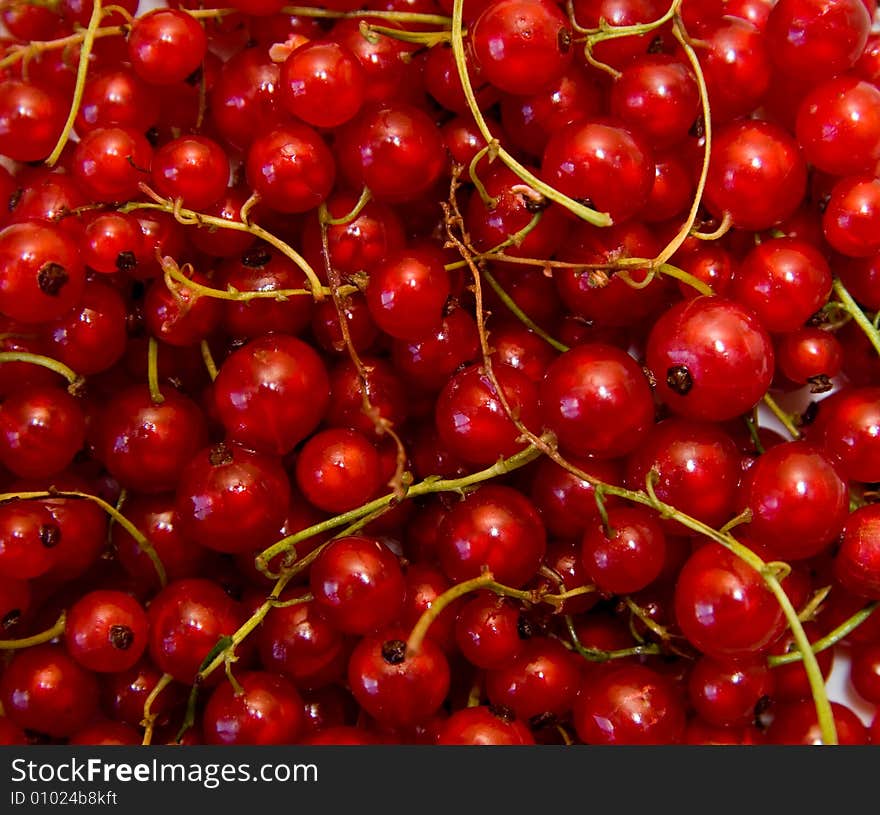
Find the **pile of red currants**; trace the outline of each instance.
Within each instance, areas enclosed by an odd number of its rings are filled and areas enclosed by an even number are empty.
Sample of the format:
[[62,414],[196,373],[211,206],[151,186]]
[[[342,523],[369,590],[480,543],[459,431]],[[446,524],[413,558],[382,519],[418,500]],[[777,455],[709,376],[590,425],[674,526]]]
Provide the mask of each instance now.
[[[880,580],[880,33],[871,33],[877,0],[502,0],[336,0],[290,9],[280,0],[182,0],[139,10],[137,0],[5,0],[0,90],[0,744],[819,744],[880,742]],[[828,697],[828,676],[841,653],[848,657],[849,701]]]

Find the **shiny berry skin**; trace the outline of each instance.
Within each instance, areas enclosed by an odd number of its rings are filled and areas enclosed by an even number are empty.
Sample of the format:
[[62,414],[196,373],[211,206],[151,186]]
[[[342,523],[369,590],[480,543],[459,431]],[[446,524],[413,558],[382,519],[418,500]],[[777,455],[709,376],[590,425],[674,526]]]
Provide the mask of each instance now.
[[[654,484],[654,492],[660,500],[713,527],[721,526],[734,515],[738,484],[741,474],[739,451],[731,437],[716,425],[674,418],[670,418],[653,427],[642,445],[634,451],[627,460],[625,482],[629,488],[637,490],[644,488],[649,471],[653,470],[658,474]],[[683,527],[668,521],[673,527],[680,533]]]
[[834,460],[848,479],[864,482],[874,482],[880,479],[880,465],[878,461],[880,450],[880,388],[845,388],[823,401],[817,426],[819,433],[818,440],[824,449]]
[[801,441],[778,445],[759,457],[750,469],[743,484],[742,503],[751,513],[747,534],[766,547],[773,557],[784,560],[804,558],[817,554],[833,543],[846,522],[849,508],[848,488],[830,459],[819,449],[806,442]]
[[537,571],[546,550],[546,532],[535,507],[524,495],[509,487],[491,484],[482,487],[469,495],[451,510],[442,523],[437,544],[440,564],[447,576],[456,583],[480,576],[484,568],[489,570],[498,582],[516,587],[524,585]]
[[0,406],[0,462],[18,476],[28,478],[42,478],[56,475],[68,466],[84,444],[86,427],[84,414],[79,401],[62,388],[38,387],[22,388],[7,398]]
[[6,716],[17,726],[56,738],[68,737],[85,725],[96,711],[98,703],[98,684],[94,676],[71,658],[61,645],[44,644],[18,651],[0,678],[0,699]]
[[361,64],[352,52],[342,44],[330,41],[313,40],[292,52],[282,65],[280,77],[280,101],[287,111],[312,126],[326,128],[335,128],[347,122],[357,114],[364,102],[365,74]]
[[796,124],[796,135],[806,160],[816,168],[830,174],[840,176],[872,171],[880,158],[880,90],[873,84],[850,75],[845,75],[822,83],[815,87],[800,104]]
[[19,580],[4,576],[0,580],[0,622],[0,633],[5,638],[15,634],[30,609],[32,598],[32,594],[29,583],[25,580]]
[[[233,635],[245,618],[238,603],[230,598],[217,583],[207,579],[190,578],[171,582],[153,598],[148,609],[149,629],[149,655],[153,662],[161,671],[171,674],[176,680],[191,685],[202,663],[221,637]],[[212,675],[208,682],[219,682],[220,676]]]
[[871,19],[862,0],[780,0],[771,11],[766,22],[765,34],[770,55],[777,67],[784,73],[810,81],[816,81],[844,72],[854,65],[866,44],[871,25]]
[[271,60],[263,48],[247,48],[229,57],[222,66],[211,90],[209,106],[210,116],[224,142],[238,149],[245,149],[258,134],[262,134],[279,124],[285,117],[279,101],[279,88],[280,66]]
[[794,139],[782,128],[772,123],[753,120],[731,122],[718,130],[713,139],[710,166],[705,189],[704,204],[711,214],[720,219],[728,213],[734,226],[750,230],[767,229],[788,217],[796,210],[804,195],[807,179],[806,164]]
[[125,592],[112,590],[97,590],[84,595],[69,609],[65,633],[65,644],[70,655],[86,669],[100,673],[110,673],[127,670],[137,663],[147,646],[148,632],[147,615],[139,603]]
[[691,71],[685,63],[665,54],[653,54],[635,58],[624,70],[611,87],[609,99],[611,114],[624,122],[641,130],[657,151],[672,146],[684,139],[700,112],[698,87]]
[[869,257],[880,251],[880,179],[867,175],[854,175],[842,178],[831,190],[831,195],[823,215],[822,228],[826,239],[833,249],[849,257],[860,258]]
[[457,307],[443,317],[437,329],[428,336],[416,341],[399,340],[392,342],[392,359],[395,369],[411,383],[421,389],[436,393],[445,385],[460,366],[473,362],[479,355],[479,338],[476,324],[472,316],[463,308]]
[[169,85],[184,80],[200,66],[207,50],[207,39],[204,29],[196,19],[182,10],[172,9],[156,9],[139,17],[133,25],[128,37],[128,54],[133,70],[141,78],[152,85]]
[[[579,539],[590,524],[599,518],[599,512],[592,483],[578,477],[547,457],[542,457],[536,465],[529,495],[542,518],[549,535],[565,539]],[[568,455],[565,459],[578,469],[604,483],[622,484],[622,468],[619,460],[584,459]],[[605,495],[605,505],[608,509],[620,502],[616,496]]]
[[760,574],[735,555],[714,542],[707,542],[695,551],[684,564],[676,582],[674,600],[675,618],[683,634],[693,646],[708,656],[718,659],[740,659],[762,653],[782,633],[785,623],[782,611],[775,597],[766,586]]
[[[599,28],[603,19],[610,26],[624,26],[650,22],[659,18],[664,12],[662,0],[591,0],[575,0],[573,5],[574,15],[580,25],[589,28]],[[618,70],[623,70],[632,59],[647,52],[657,32],[653,30],[646,33],[611,39],[597,43],[593,49],[593,57],[597,60],[609,65]]]
[[293,122],[256,137],[248,148],[245,164],[247,181],[266,205],[276,211],[289,214],[305,212],[321,204],[333,188],[336,172],[334,156],[318,133],[308,125]]
[[[777,706],[774,710],[774,718],[766,733],[767,744],[786,745],[823,745],[823,741],[814,702],[810,699]],[[868,729],[853,709],[839,702],[831,701],[831,707],[839,745],[864,745],[868,743]]]
[[15,502],[0,506],[0,567],[4,576],[16,580],[27,580],[46,574],[55,564],[55,548],[60,544],[61,530],[44,504],[40,502],[28,500]]
[[776,358],[779,371],[792,382],[799,384],[810,384],[812,392],[824,392],[831,385],[830,380],[840,372],[843,360],[843,349],[841,343],[833,333],[819,328],[806,327],[782,335],[778,340],[776,346]]
[[543,153],[541,178],[572,199],[589,202],[590,206],[609,215],[615,224],[624,221],[640,210],[647,202],[654,180],[654,158],[650,142],[633,128],[616,119],[596,118],[574,122],[559,129],[551,136]]
[[685,708],[678,691],[665,676],[647,667],[639,665],[628,665],[611,669],[588,679],[582,686],[574,707],[573,720],[579,738],[586,744],[613,745],[677,744],[683,739],[685,726]]
[[705,44],[701,62],[704,71],[713,122],[720,124],[748,114],[759,106],[772,81],[772,64],[764,36],[751,22],[726,15],[720,19],[701,27],[700,38]]
[[181,199],[184,207],[201,211],[216,203],[226,191],[230,176],[229,161],[224,150],[217,142],[203,136],[189,135],[168,142],[155,152],[151,166],[151,177],[153,188],[163,196],[172,200]]
[[72,745],[107,746],[135,745],[140,746],[142,742],[143,736],[140,730],[133,726],[119,722],[98,721],[80,729],[69,738],[67,744]]
[[367,305],[374,323],[384,332],[397,339],[416,341],[427,337],[440,326],[446,301],[450,293],[449,275],[444,266],[443,253],[430,247],[417,247],[389,254],[377,265],[370,268],[366,296]]
[[469,39],[480,71],[488,82],[505,92],[520,95],[536,93],[560,78],[571,60],[573,53],[571,46],[572,33],[565,15],[554,3],[544,0],[533,2],[526,0],[492,0],[479,16],[469,30]]
[[325,547],[310,568],[309,580],[316,607],[337,630],[347,634],[364,635],[390,624],[396,619],[402,607],[405,590],[404,577],[396,556],[390,549],[377,539],[360,536],[337,538]]
[[437,745],[535,745],[535,740],[526,724],[520,720],[511,716],[505,711],[487,706],[480,705],[455,711],[440,727],[436,740]]
[[675,413],[687,419],[720,421],[738,416],[753,407],[768,390],[774,371],[774,351],[768,334],[753,313],[731,300],[702,296],[673,305],[654,324],[647,343],[647,364],[657,381],[656,395]]
[[[173,292],[162,277],[152,282],[147,291],[143,304],[145,324],[151,335],[165,345],[183,347],[195,345],[208,338],[216,329],[223,315],[223,302],[213,297],[202,296],[184,284],[176,284]],[[209,279],[199,272],[193,271],[186,277],[203,286],[210,285]]]
[[314,600],[274,609],[267,616],[257,632],[256,636],[261,662],[265,669],[285,675],[298,688],[320,688],[340,678],[344,673],[346,653],[344,636],[323,615]]
[[127,310],[125,302],[116,289],[98,280],[92,280],[87,283],[79,306],[47,327],[49,355],[84,376],[100,373],[109,369],[124,356],[127,340]]
[[[307,296],[292,296],[282,300],[266,297],[240,301],[225,301],[222,325],[228,335],[237,339],[256,339],[269,332],[293,335],[300,335],[309,324],[314,310],[311,298]],[[245,248],[239,259],[230,257],[215,272],[215,284],[222,288],[232,287],[239,292],[270,291],[307,288],[306,276],[291,260],[276,250],[263,246]],[[212,235],[211,240],[216,241],[216,236]]]
[[[773,699],[780,702],[798,701],[804,699],[812,699],[812,692],[808,676],[804,668],[802,659],[794,662],[777,666],[772,669],[774,684]],[[768,651],[769,655],[784,654],[799,649],[789,629],[780,637]],[[828,648],[815,654],[822,675],[826,682],[831,673],[835,659],[835,649]],[[824,634],[815,621],[806,621],[803,626],[809,642],[814,643]],[[857,598],[857,606],[864,602]]]
[[303,726],[304,715],[302,698],[289,680],[280,675],[259,671],[237,673],[236,680],[241,688],[241,693],[228,681],[215,688],[208,701],[203,714],[202,729],[206,744],[223,745],[289,745],[297,742]]
[[44,87],[17,80],[8,79],[0,83],[0,153],[12,160],[26,162],[43,160],[50,154],[62,132],[66,116],[67,105],[62,95]]
[[[327,239],[330,259],[333,266],[343,278],[358,272],[371,269],[388,255],[404,248],[405,238],[403,225],[399,216],[390,205],[371,200],[361,210],[357,217],[343,224],[332,224],[327,227]],[[317,215],[309,215],[303,229],[303,251],[320,276],[325,276],[320,224]],[[343,218],[351,212],[358,202],[358,194],[343,190],[336,191],[327,199],[326,204],[329,215],[334,218]],[[331,309],[335,316],[335,309],[330,303]]]
[[688,676],[687,688],[689,701],[704,722],[717,727],[731,727],[746,726],[754,723],[758,704],[774,694],[774,671],[761,658],[734,662],[719,661],[703,656],[695,662]]
[[296,466],[296,482],[305,497],[313,506],[333,514],[342,513],[360,506],[375,497],[382,484],[379,454],[367,438],[357,431],[338,428],[332,428],[320,432],[309,438],[298,455]]
[[[435,413],[436,426],[441,440],[450,451],[465,462],[480,466],[488,466],[501,457],[509,456],[521,449],[520,432],[504,410],[493,384],[480,365],[474,364],[462,370],[451,378],[438,396]],[[495,363],[493,372],[512,411],[526,427],[534,431],[539,428],[537,387],[525,374],[510,366]]]
[[77,144],[73,156],[72,174],[85,194],[97,202],[120,202],[139,196],[139,183],[146,183],[151,179],[149,174],[154,151],[143,135],[135,131],[114,127],[90,130]]
[[201,545],[220,552],[236,553],[261,549],[275,541],[287,514],[291,488],[286,473],[277,459],[249,451],[235,445],[218,444],[200,451],[182,470],[176,492],[176,510],[185,534]]
[[510,599],[488,592],[481,592],[466,600],[461,606],[456,617],[454,633],[456,643],[463,656],[472,664],[483,669],[493,669],[500,668],[511,662],[522,652],[523,646],[531,631],[531,627],[525,620],[516,604]]
[[370,439],[380,438],[374,418],[364,412],[364,390],[377,414],[396,427],[400,427],[408,417],[409,404],[404,384],[389,362],[385,358],[362,354],[361,359],[366,372],[362,379],[360,372],[349,358],[340,362],[330,371],[330,401],[325,418],[325,425],[333,427],[345,427],[358,430]]
[[144,133],[157,122],[159,115],[159,98],[154,89],[127,67],[108,68],[100,71],[90,71],[87,77],[82,100],[75,123],[75,131],[82,137],[95,128],[118,127]]
[[404,639],[407,633],[398,628],[386,628],[375,634],[364,636],[356,645],[349,662],[348,679],[351,691],[363,710],[383,725],[402,727],[417,725],[425,721],[437,711],[448,693],[450,682],[450,671],[448,663],[440,647],[429,638],[425,639],[416,653],[408,653]]
[[787,332],[799,328],[826,303],[831,292],[831,273],[827,262],[820,251],[806,241],[786,237],[764,241],[749,252],[743,260],[734,278],[730,296],[755,314],[769,332]]
[[214,399],[219,416],[231,439],[259,452],[280,455],[287,453],[314,430],[324,416],[330,397],[328,374],[323,362],[316,352],[304,341],[284,334],[267,334],[249,342],[229,356],[222,365],[214,384]]
[[834,561],[834,576],[843,588],[856,595],[870,599],[880,599],[880,505],[868,505],[859,508],[847,517],[843,536]]
[[76,243],[57,226],[32,222],[10,225],[0,232],[0,313],[23,323],[42,323],[60,318],[80,301],[85,285],[85,271]]
[[358,116],[338,131],[335,149],[341,173],[352,189],[360,189],[367,185],[377,201],[392,203],[414,201],[431,189],[440,178],[446,166],[445,151],[441,134],[431,118],[422,109],[405,104],[387,105],[374,105],[364,108]]
[[600,591],[607,594],[627,594],[637,592],[651,584],[661,573],[665,559],[666,544],[665,535],[656,513],[640,506],[614,507],[607,511],[610,532],[601,521],[593,521],[584,534],[580,551],[583,567],[587,575]]
[[550,365],[539,387],[541,411],[545,427],[555,433],[563,452],[582,457],[612,458],[628,453],[639,445],[654,420],[654,405],[648,381],[637,362],[625,352],[615,347],[599,343],[588,343],[565,352]]
[[135,385],[116,393],[104,407],[95,430],[95,455],[123,487],[142,493],[157,493],[175,489],[182,469],[207,442],[207,426],[202,412],[192,400],[169,386],[163,388],[163,402],[155,404],[146,385]]
[[[206,549],[196,544],[182,533],[180,522],[174,510],[174,494],[163,493],[158,495],[137,495],[129,497],[125,503],[125,515],[137,529],[141,531],[150,542],[163,565],[168,579],[173,580],[198,576],[206,571],[208,553]],[[124,570],[138,581],[138,585],[144,585],[154,590],[159,590],[158,576],[154,564],[137,543],[120,524],[114,524],[111,529],[111,539],[119,562]]]

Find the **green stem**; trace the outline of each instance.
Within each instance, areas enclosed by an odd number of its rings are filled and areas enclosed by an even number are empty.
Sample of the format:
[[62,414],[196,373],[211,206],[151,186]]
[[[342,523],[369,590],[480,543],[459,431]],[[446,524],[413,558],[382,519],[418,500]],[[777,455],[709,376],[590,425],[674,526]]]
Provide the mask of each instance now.
[[202,340],[200,344],[200,350],[203,361],[210,378],[213,382],[215,380],[218,374],[218,370],[210,348],[210,346],[207,340]]
[[[309,283],[309,292],[317,302],[322,300],[326,292],[314,270],[300,254],[286,243],[271,233],[254,223],[228,220],[224,218],[202,214],[180,206],[178,202],[173,202],[162,199],[150,190],[145,188],[145,192],[154,198],[154,202],[132,202],[120,207],[119,211],[126,213],[139,209],[153,209],[167,212],[173,215],[177,221],[185,225],[207,226],[249,233],[272,246],[296,264],[305,275]],[[243,297],[228,298],[229,299],[252,299]],[[259,293],[249,292],[254,295]]]
[[69,384],[68,390],[74,395],[84,383],[84,378],[74,372],[71,368],[52,358],[38,354],[20,351],[0,352],[0,364],[5,363],[18,362],[37,365],[48,369],[63,377]]
[[430,48],[444,42],[448,42],[450,38],[450,30],[432,31],[408,31],[404,29],[397,29],[384,26],[374,25],[362,20],[360,24],[360,32],[369,42],[374,43],[378,41],[379,36],[386,36],[399,41],[420,45]]
[[555,339],[534,322],[519,306],[489,271],[484,270],[482,275],[502,302],[520,322],[554,348],[562,353],[569,350],[568,346]]
[[583,646],[578,637],[571,615],[565,615],[565,621],[571,643],[577,653],[590,662],[603,662],[631,656],[656,655],[662,653],[661,647],[655,643],[644,645],[638,645],[623,649],[605,650]]
[[94,4],[88,24],[84,34],[80,51],[77,71],[71,106],[65,124],[53,150],[46,160],[47,165],[51,167],[57,163],[73,129],[76,117],[79,111],[84,91],[90,56],[93,46],[96,32],[103,16],[101,0],[93,0]]
[[880,331],[876,328],[857,303],[840,280],[836,277],[833,282],[833,289],[839,299],[845,311],[852,317],[862,330],[878,354],[880,354]]
[[158,366],[158,344],[155,338],[151,336],[148,341],[148,363],[147,367],[148,379],[148,385],[151,401],[156,405],[161,404],[165,401],[160,389],[159,383]]
[[0,651],[19,650],[50,642],[64,633],[66,625],[66,613],[62,611],[56,623],[50,628],[39,633],[26,638],[4,640],[0,640]]
[[[521,451],[506,459],[502,459],[490,467],[457,479],[445,479],[430,477],[408,488],[405,497],[410,498],[441,492],[452,492],[459,491],[512,471],[527,464],[540,456],[541,451],[532,446],[528,446]],[[299,542],[316,535],[356,521],[386,507],[394,500],[398,500],[398,496],[393,492],[354,509],[283,538],[257,555],[256,564],[258,569],[265,574],[271,560],[278,555],[291,549]]]
[[[835,645],[843,639],[870,617],[877,608],[880,603],[873,602],[853,615],[823,637],[812,643],[810,649],[814,655]],[[772,667],[797,662],[803,660],[803,654],[799,649],[789,653],[769,656],[767,662]]]
[[151,744],[156,718],[156,714],[152,712],[152,707],[161,692],[173,681],[173,677],[169,674],[165,673],[160,678],[145,700],[141,724],[144,728],[144,733],[142,741],[142,746],[147,746]]
[[763,401],[774,415],[777,418],[794,440],[800,439],[801,434],[794,422],[792,416],[782,409],[775,400],[768,392],[764,394]]
[[[498,146],[497,155],[509,169],[537,192],[564,207],[580,218],[596,226],[610,226],[612,221],[607,213],[602,213],[581,204],[542,181],[509,154],[503,147]],[[464,48],[462,16],[464,0],[454,0],[452,23],[451,45],[460,83],[472,115],[487,144],[497,141],[491,132],[476,99],[468,73]]]
[[165,586],[167,582],[167,575],[161,560],[149,540],[120,512],[113,506],[98,496],[79,491],[50,489],[43,491],[17,492],[0,494],[0,504],[11,501],[19,500],[67,498],[88,500],[98,505],[136,541],[140,550],[149,557],[155,569],[161,586]]
[[359,216],[365,207],[372,199],[372,195],[369,189],[365,185],[359,198],[352,210],[339,218],[333,218],[329,216],[329,211],[325,209],[322,213],[324,218],[323,222],[329,226],[340,226],[349,224]]
[[354,11],[344,12],[311,7],[293,6],[288,6],[283,9],[284,13],[295,16],[325,19],[357,19],[365,17],[391,20],[402,23],[411,23],[429,25],[448,26],[452,23],[451,18],[446,16],[412,12],[402,12],[361,9]]
[[683,282],[700,293],[701,295],[710,296],[714,295],[714,290],[706,283],[682,269],[661,260],[672,244],[670,244],[661,254],[655,262],[658,263],[657,269],[659,273],[674,278]]

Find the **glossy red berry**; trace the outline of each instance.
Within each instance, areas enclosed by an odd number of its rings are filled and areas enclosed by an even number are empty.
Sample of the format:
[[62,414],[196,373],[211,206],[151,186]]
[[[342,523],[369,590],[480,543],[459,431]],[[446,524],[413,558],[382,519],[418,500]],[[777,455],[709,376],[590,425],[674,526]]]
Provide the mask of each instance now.
[[742,229],[759,230],[771,227],[792,214],[801,202],[806,188],[806,165],[797,144],[789,134],[779,126],[769,122],[746,120],[733,122],[720,129],[713,139],[709,172],[706,183],[704,201],[706,207],[718,220],[728,214],[733,225]]
[[95,451],[98,458],[124,487],[142,493],[157,493],[175,489],[183,468],[207,442],[207,428],[203,414],[196,404],[186,396],[170,387],[163,388],[163,402],[154,404],[147,386],[135,385],[117,393],[100,412],[101,420],[95,431]]
[[[774,711],[774,718],[766,733],[767,743],[782,745],[824,745],[815,705],[811,699],[778,706]],[[863,745],[868,743],[868,729],[850,706],[832,700],[831,708],[839,745]]]
[[0,153],[15,161],[41,161],[50,154],[62,132],[66,115],[66,105],[62,95],[50,89],[23,81],[8,79],[0,83]]
[[774,352],[769,336],[753,313],[732,301],[716,297],[701,296],[672,306],[654,324],[647,343],[647,363],[656,380],[658,397],[676,413],[688,419],[719,421],[740,415],[755,405],[768,389],[774,373]]
[[759,573],[736,555],[714,542],[707,542],[695,551],[684,564],[675,584],[674,607],[677,624],[688,641],[704,654],[717,659],[736,659],[748,657],[764,652],[782,632],[785,624],[781,608]]
[[225,745],[289,745],[297,742],[303,723],[304,715],[302,698],[290,681],[280,675],[259,671],[243,672],[236,676],[237,688],[227,681],[213,691],[203,714],[202,730],[206,744]]
[[359,507],[375,497],[382,484],[379,453],[366,437],[357,431],[338,428],[332,428],[317,433],[306,442],[298,456],[296,466],[296,479],[298,487],[311,504],[327,512],[337,514]]
[[161,195],[171,200],[180,199],[186,208],[202,211],[216,203],[226,191],[230,175],[229,160],[223,148],[214,140],[198,135],[189,135],[167,142],[153,156],[151,167],[152,186]]
[[469,39],[481,72],[491,84],[503,91],[515,94],[536,93],[560,78],[572,58],[572,34],[567,18],[555,4],[544,0],[533,2],[526,0],[492,0],[477,18],[469,32]]
[[615,223],[624,221],[640,210],[647,201],[654,181],[654,158],[650,142],[633,128],[616,119],[595,118],[571,123],[557,130],[551,137],[543,153],[542,176],[545,181],[566,195],[609,215]]
[[201,24],[193,17],[182,10],[174,9],[156,9],[138,18],[133,25],[128,37],[128,55],[133,69],[138,76],[150,84],[167,85],[183,81],[200,66],[207,50],[207,37]]
[[329,403],[330,393],[327,371],[321,358],[306,342],[288,335],[270,333],[254,339],[230,355],[223,363],[214,384],[214,400],[219,416],[231,439],[260,452],[279,455],[287,453],[315,429],[323,417]]
[[143,135],[135,131],[116,127],[92,129],[77,143],[73,158],[72,174],[82,189],[91,199],[101,202],[121,202],[135,197],[140,193],[139,184],[150,181],[150,170],[153,159],[153,150]]
[[841,542],[834,559],[834,573],[837,580],[846,590],[858,596],[873,599],[880,599],[880,508],[876,505],[868,505],[855,510],[846,520]]
[[489,570],[498,582],[517,587],[524,585],[537,571],[546,550],[546,532],[535,507],[526,497],[511,488],[497,485],[486,485],[472,493],[453,508],[442,522],[437,544],[440,563],[447,576],[456,583],[480,576],[484,569]]
[[863,0],[779,0],[768,16],[765,31],[771,57],[778,68],[787,74],[814,81],[841,73],[854,65],[866,44],[870,29],[871,20]]
[[292,114],[314,127],[334,128],[346,123],[356,115],[364,102],[365,74],[360,62],[348,48],[337,42],[319,40],[308,43],[294,50],[282,65],[280,80],[280,96],[282,105]]
[[309,581],[316,605],[336,629],[347,634],[364,635],[389,625],[395,620],[402,607],[405,590],[404,577],[397,558],[391,550],[379,540],[362,536],[352,536],[336,539],[326,546],[310,568]]
[[760,705],[772,697],[774,689],[774,672],[762,658],[734,662],[720,661],[704,656],[696,661],[688,676],[688,699],[701,719],[708,724],[719,727],[747,726],[755,722]]
[[[462,370],[449,380],[437,399],[435,415],[437,430],[442,441],[453,454],[465,461],[475,465],[488,466],[501,457],[509,456],[521,449],[520,432],[505,411],[493,383],[481,365],[475,364]],[[537,387],[525,374],[507,365],[495,364],[492,370],[514,416],[534,432],[539,427]]]
[[822,225],[824,236],[833,249],[848,257],[861,258],[872,256],[880,250],[880,234],[877,229],[880,222],[880,180],[870,175],[854,175],[842,178],[833,188],[823,215]]
[[283,126],[255,138],[248,149],[245,164],[248,183],[268,207],[283,213],[298,213],[305,212],[321,204],[331,191],[336,175],[334,156],[318,133],[306,124],[288,123]]
[[[172,675],[176,680],[191,685],[202,663],[221,638],[232,635],[244,620],[240,605],[230,598],[216,582],[201,578],[190,578],[171,582],[153,598],[148,609],[149,629],[149,655],[159,669]],[[219,681],[219,676],[212,676],[211,681]]]
[[444,266],[444,257],[440,250],[428,246],[402,250],[388,255],[377,265],[370,268],[366,296],[367,305],[373,320],[380,329],[394,338],[415,341],[426,338],[440,326],[446,301],[450,293],[449,275]]
[[730,293],[731,297],[756,314],[764,327],[771,332],[784,332],[798,329],[827,302],[831,291],[831,273],[827,262],[820,251],[805,241],[788,237],[766,240],[749,252],[743,260],[734,278]]
[[609,594],[630,594],[646,588],[660,575],[665,561],[666,547],[665,535],[656,513],[643,507],[633,506],[629,507],[614,507],[607,511],[608,528],[600,521],[595,520],[587,528],[582,541],[580,552],[584,570],[589,578],[601,592]]
[[590,343],[570,349],[551,364],[540,386],[540,404],[544,425],[556,435],[562,451],[581,457],[613,458],[628,453],[638,446],[653,422],[654,405],[648,380],[635,360],[625,352],[613,346],[596,343]]
[[44,478],[58,474],[68,466],[84,444],[86,425],[81,403],[64,389],[45,387],[23,388],[6,399],[0,406],[0,462],[16,475],[26,478]]
[[524,642],[532,634],[531,626],[513,600],[489,592],[482,592],[466,600],[461,606],[456,617],[454,634],[456,643],[462,654],[471,664],[483,669],[500,668],[511,662],[522,652]]
[[348,679],[353,695],[363,709],[381,724],[397,727],[407,727],[417,725],[425,721],[437,711],[448,693],[450,682],[450,671],[448,663],[440,647],[429,638],[424,640],[417,652],[409,653],[403,638],[407,634],[396,628],[385,628],[381,632],[363,637],[352,652],[348,668]]
[[658,744],[677,744],[683,739],[685,726],[685,710],[683,702],[677,690],[665,676],[645,666],[632,665],[615,668],[586,681],[581,688],[574,708],[573,721],[580,739],[587,744],[627,744],[631,745]]
[[511,715],[505,710],[482,705],[458,710],[441,725],[436,740],[437,745],[530,745],[536,742],[526,724]]
[[819,449],[806,442],[800,441],[775,446],[757,459],[744,480],[742,502],[751,513],[747,534],[766,547],[773,557],[783,560],[796,559],[813,556],[832,544],[843,528],[850,507],[847,486],[830,459]]
[[93,674],[74,661],[60,645],[44,644],[19,651],[0,677],[0,697],[5,715],[18,727],[57,738],[67,738],[85,725],[96,711],[98,704],[98,684]]
[[0,566],[4,575],[15,580],[29,580],[44,574],[52,568],[56,560],[55,549],[61,542],[61,529],[43,503],[31,500],[16,502],[0,506]]
[[127,670],[136,664],[147,647],[148,633],[148,624],[146,612],[136,600],[124,592],[112,590],[97,590],[84,595],[69,609],[65,633],[65,644],[70,655],[86,669],[101,673],[110,673]]
[[13,319],[25,323],[43,323],[59,318],[80,302],[85,285],[85,269],[76,243],[57,226],[35,222],[10,225],[0,232],[0,312]]

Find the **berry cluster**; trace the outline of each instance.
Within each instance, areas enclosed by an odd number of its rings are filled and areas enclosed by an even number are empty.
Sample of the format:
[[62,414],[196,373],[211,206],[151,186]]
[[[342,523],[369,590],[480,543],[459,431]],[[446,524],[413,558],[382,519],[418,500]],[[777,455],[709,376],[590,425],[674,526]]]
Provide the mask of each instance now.
[[880,34],[872,33],[876,0],[553,0],[334,0],[288,10],[281,0],[182,0],[141,12],[135,0],[10,0],[0,12],[6,35],[0,65],[0,303],[0,743],[145,744],[865,743],[880,740],[880,714],[871,725],[825,690],[835,653],[848,649],[853,690],[869,706],[880,698],[880,295]]

